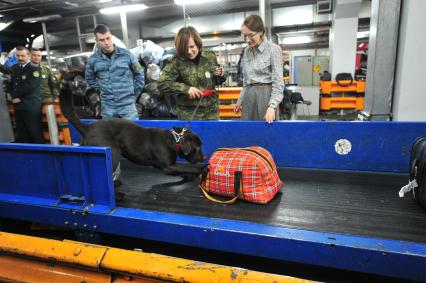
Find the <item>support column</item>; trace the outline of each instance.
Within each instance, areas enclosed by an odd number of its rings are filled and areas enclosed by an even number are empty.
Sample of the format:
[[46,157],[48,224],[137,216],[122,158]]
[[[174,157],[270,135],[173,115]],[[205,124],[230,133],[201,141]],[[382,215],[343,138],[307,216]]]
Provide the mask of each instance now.
[[[367,79],[365,101],[365,109],[363,113],[363,118],[370,120],[388,120],[392,119],[391,108],[394,85],[394,78],[399,27],[401,4],[401,0],[386,0],[388,1],[372,0],[371,13],[369,43],[367,67]],[[416,34],[415,41],[419,38]],[[412,2],[423,2],[416,0]]]
[[259,0],[259,15],[262,19],[265,25],[266,33],[266,35],[269,41],[273,41],[272,36],[271,28],[272,26],[272,13],[271,0]]
[[265,7],[266,9],[265,4],[265,0],[259,0],[259,16],[263,19],[261,20],[265,21],[265,12],[266,11]]
[[332,26],[330,34],[330,71],[334,80],[336,74],[341,73],[350,73],[354,75],[355,68],[358,22],[359,11],[361,6],[362,0],[336,0],[335,3]]
[[122,29],[123,38],[123,42],[128,49],[129,47],[128,34],[127,25],[127,21],[126,12],[120,12],[121,25]]
[[44,41],[44,43],[47,54],[48,65],[50,69],[52,68],[51,66],[50,49],[49,47],[47,34],[45,22],[41,22],[42,26]]

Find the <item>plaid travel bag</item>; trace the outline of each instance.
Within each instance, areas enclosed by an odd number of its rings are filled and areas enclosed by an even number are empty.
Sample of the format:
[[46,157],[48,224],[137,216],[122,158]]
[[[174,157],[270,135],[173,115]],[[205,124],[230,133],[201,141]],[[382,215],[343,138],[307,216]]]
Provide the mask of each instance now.
[[[276,166],[270,153],[262,147],[254,146],[245,148],[221,148],[216,150],[212,155],[209,161],[208,171],[201,180],[200,187],[207,198],[213,201],[221,203],[233,203],[239,198],[251,202],[265,204],[272,200],[283,185],[278,175]],[[214,198],[209,194],[214,194],[227,197],[231,197],[233,199],[222,201]]]

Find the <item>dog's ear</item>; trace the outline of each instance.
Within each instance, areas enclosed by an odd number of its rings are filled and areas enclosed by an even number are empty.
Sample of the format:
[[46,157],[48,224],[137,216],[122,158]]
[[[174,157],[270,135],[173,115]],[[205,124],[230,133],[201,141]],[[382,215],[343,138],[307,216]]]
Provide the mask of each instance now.
[[189,139],[185,138],[184,138],[181,144],[181,150],[182,152],[185,156],[189,154],[192,148],[192,143]]

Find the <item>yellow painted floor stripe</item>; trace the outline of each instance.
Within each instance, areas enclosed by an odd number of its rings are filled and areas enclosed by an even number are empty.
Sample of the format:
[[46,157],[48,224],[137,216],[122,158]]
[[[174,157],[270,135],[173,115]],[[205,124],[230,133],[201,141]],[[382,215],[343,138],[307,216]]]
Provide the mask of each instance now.
[[15,234],[0,232],[0,251],[9,253],[36,257],[45,260],[55,261],[85,266],[95,268],[99,268],[102,259],[107,249],[106,247],[92,246],[87,244],[74,242],[72,243],[65,243],[60,241],[41,238]]
[[114,273],[124,274],[176,282],[210,282],[214,283],[221,282],[298,282],[311,282],[309,281],[287,276],[276,275],[252,271],[245,269],[200,262],[156,254],[133,251],[88,244],[72,241],[62,241],[46,239],[22,235],[0,232],[0,252],[5,252],[11,255],[20,255],[37,258],[49,262],[72,264],[74,267],[79,266],[93,268]]
[[62,266],[59,264],[49,264],[45,262],[37,261],[10,255],[0,255],[0,282],[32,282],[55,283],[59,282],[64,283],[80,282],[101,283],[111,283],[111,277],[109,274],[96,271],[85,270],[81,268]]

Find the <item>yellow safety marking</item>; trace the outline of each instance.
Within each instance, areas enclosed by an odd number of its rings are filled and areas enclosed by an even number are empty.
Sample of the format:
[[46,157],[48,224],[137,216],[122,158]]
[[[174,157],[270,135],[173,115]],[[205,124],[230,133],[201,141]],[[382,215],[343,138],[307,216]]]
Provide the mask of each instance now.
[[40,282],[47,283],[51,282],[54,283],[58,282],[65,283],[81,282],[100,283],[110,283],[112,282],[110,274],[97,271],[87,270],[80,268],[65,266],[58,264],[47,263],[26,258],[8,255],[0,255],[0,282]]
[[2,232],[0,232],[0,251],[10,253],[36,257],[51,261],[56,261],[98,268],[107,248],[103,247],[97,247],[81,243],[64,243],[60,241],[39,238]]
[[286,276],[275,275],[238,268],[207,263],[194,261],[154,254],[110,248],[106,254],[102,261],[102,268],[110,270],[119,270],[123,272],[148,277],[181,282],[211,282],[213,283],[222,282],[311,282],[308,281]]
[[155,254],[120,249],[88,244],[72,241],[62,241],[46,239],[22,235],[0,232],[0,252],[5,252],[9,254],[16,254],[39,258],[59,264],[63,263],[79,265],[86,267],[97,268],[103,271],[113,272],[135,276],[140,276],[163,280],[178,282],[210,282],[214,283],[221,282],[272,282],[276,283],[283,282],[312,282],[305,280],[291,277],[252,271],[244,269],[201,262]]

